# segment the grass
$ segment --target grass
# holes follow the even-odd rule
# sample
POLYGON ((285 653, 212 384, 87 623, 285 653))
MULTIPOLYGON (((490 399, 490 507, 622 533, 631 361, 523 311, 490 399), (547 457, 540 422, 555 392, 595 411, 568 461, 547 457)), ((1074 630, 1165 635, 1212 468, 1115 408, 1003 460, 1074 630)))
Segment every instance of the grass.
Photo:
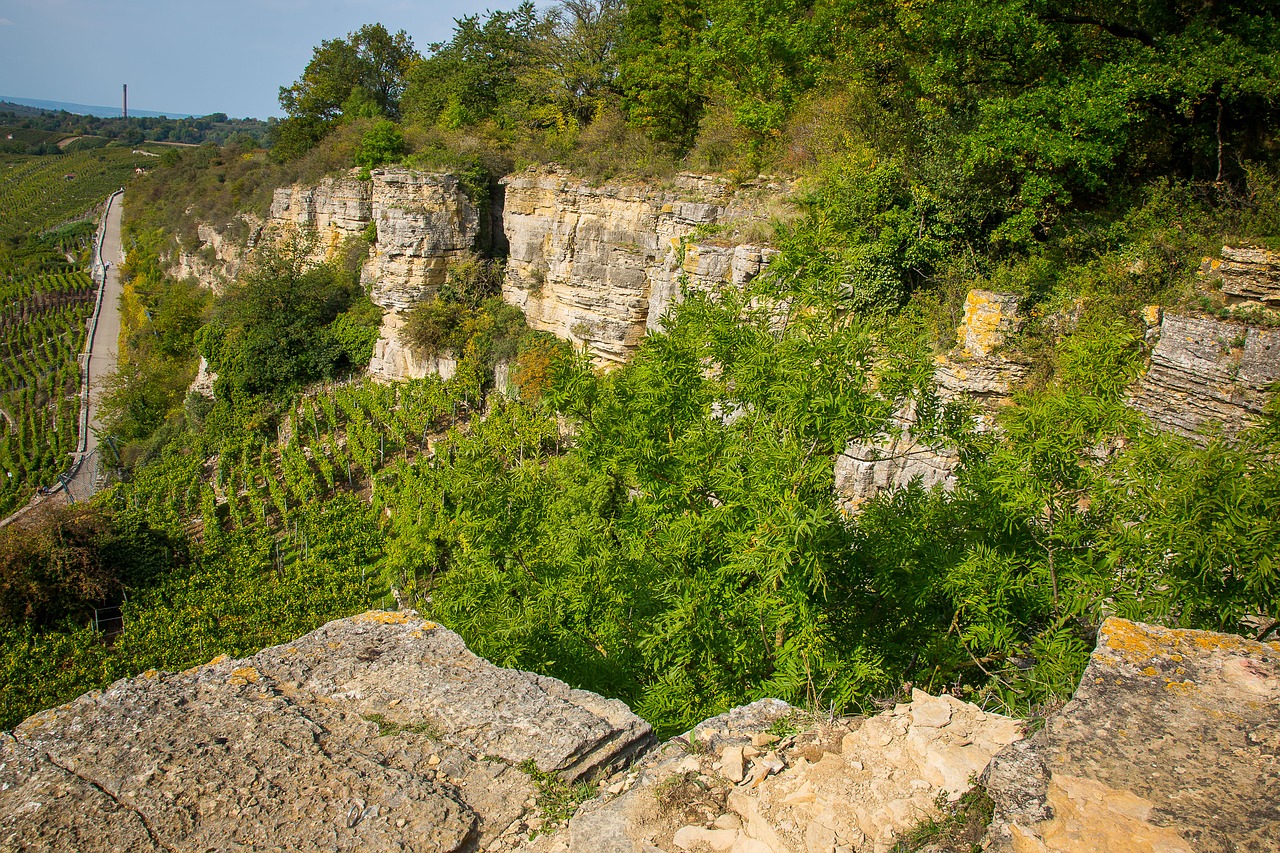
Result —
POLYGON ((941 814, 939 818, 928 817, 902 835, 892 849, 891 853, 914 853, 929 845, 934 845, 942 853, 978 853, 981 849, 981 841, 994 815, 994 802, 981 785, 975 785, 953 804, 947 801, 946 792, 940 792, 935 804, 941 814))
POLYGON ((434 740, 440 740, 442 736, 436 727, 427 721, 407 725, 389 720, 381 714, 369 714, 362 717, 367 721, 375 723, 379 729, 379 737, 386 736, 391 736, 404 733, 417 734, 422 734, 434 740))
POLYGON ((556 774, 539 770, 532 759, 521 763, 518 768, 527 774, 534 783, 537 789, 536 799, 545 823, 540 831, 545 833, 569 819, 581 803, 596 796, 598 787, 594 782, 569 783, 556 774))

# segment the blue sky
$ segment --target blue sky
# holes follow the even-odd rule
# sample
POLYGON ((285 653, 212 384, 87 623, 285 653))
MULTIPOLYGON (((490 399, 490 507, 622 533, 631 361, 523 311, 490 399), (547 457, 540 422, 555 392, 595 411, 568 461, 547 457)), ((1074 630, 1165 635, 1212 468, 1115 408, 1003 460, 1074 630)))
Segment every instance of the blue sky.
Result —
POLYGON ((277 89, 296 80, 310 58, 312 49, 323 40, 343 36, 365 23, 381 22, 391 30, 406 29, 420 50, 451 35, 453 18, 491 8, 514 8, 518 0, 500 0, 482 5, 452 0, 421 2, 350 0, 81 0, 0 0, 0 94, 96 105, 118 105, 122 83, 128 83, 131 108, 197 114, 225 112, 234 117, 264 118, 278 114, 277 89))

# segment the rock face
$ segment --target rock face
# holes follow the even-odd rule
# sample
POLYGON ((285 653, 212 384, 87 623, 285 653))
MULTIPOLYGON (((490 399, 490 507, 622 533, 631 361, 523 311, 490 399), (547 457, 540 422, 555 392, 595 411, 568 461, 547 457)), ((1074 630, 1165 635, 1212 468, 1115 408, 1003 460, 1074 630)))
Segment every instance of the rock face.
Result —
MULTIPOLYGON (((992 428, 996 411, 1008 402, 1013 389, 1026 377, 1027 366, 1006 357, 1002 352, 1023 326, 1016 295, 973 289, 966 297, 964 318, 957 330, 957 347, 935 359, 934 382, 940 401, 976 404, 975 428, 982 432, 992 428)), ((904 488, 917 478, 924 488, 941 486, 948 491, 954 487, 960 459, 955 448, 928 444, 912 435, 918 421, 914 401, 907 403, 895 417, 889 431, 869 441, 852 443, 834 460, 835 491, 839 507, 848 514, 855 513, 882 491, 904 488)))
POLYGON ((847 514, 856 514, 868 502, 882 491, 906 488, 915 479, 925 490, 940 486, 949 492, 957 484, 955 473, 960 463, 959 453, 953 448, 933 445, 916 440, 911 430, 917 423, 914 404, 910 404, 894 419, 893 434, 884 434, 871 441, 850 443, 843 453, 837 455, 834 466, 834 488, 840 508, 847 514))
POLYGON ((1257 643, 1231 635, 1163 628, 1109 618, 1100 629, 1099 641, 1074 698, 1031 739, 1001 752, 992 763, 985 780, 998 810, 990 833, 998 850, 1034 853, 1117 850, 1170 853, 1280 850, 1280 643, 1257 643))
POLYGON ((268 224, 270 230, 277 233, 291 228, 315 233, 317 240, 315 252, 319 261, 331 258, 345 238, 360 238, 372 217, 372 185, 349 174, 341 177, 327 177, 314 186, 296 185, 277 189, 274 194, 268 224))
POLYGON ((317 262, 332 259, 347 239, 364 239, 373 225, 376 240, 362 274, 374 302, 387 310, 369 369, 372 375, 385 380, 419 378, 431 374, 452 376, 452 359, 426 359, 400 342, 397 336, 402 321, 395 315, 434 295, 444 282, 449 261, 473 251, 481 232, 481 215, 456 176, 398 168, 374 169, 368 182, 351 175, 324 179, 319 185, 285 187, 275 191, 268 231, 275 237, 294 229, 317 235, 313 256, 317 262))
POLYGON ((1253 304, 1280 309, 1280 253, 1256 248, 1222 246, 1221 260, 1206 258, 1202 268, 1204 274, 1221 276, 1222 291, 1229 304, 1253 304))
MULTIPOLYGON (((503 299, 523 310, 531 326, 587 346, 599 363, 620 363, 630 355, 647 329, 653 329, 684 287, 707 291, 748 282, 766 265, 772 250, 735 237, 730 229, 767 218, 767 207, 748 191, 734 193, 720 181, 687 175, 670 191, 639 184, 613 184, 595 187, 556 167, 534 168, 505 179, 503 227, 510 249, 503 299)), ((785 187, 765 187, 773 201, 785 194, 785 187)))
POLYGON ((369 366, 369 372, 372 377, 384 381, 392 381, 421 378, 435 374, 446 381, 456 373, 457 361, 446 353, 433 358, 425 356, 400 340, 400 330, 403 325, 403 316, 397 311, 387 311, 383 316, 379 334, 369 366))
POLYGON ((651 741, 650 727, 619 702, 569 688, 557 680, 497 668, 471 654, 455 633, 405 614, 375 612, 329 624, 297 640, 239 661, 221 660, 178 674, 149 672, 30 718, 0 740, 0 846, 12 850, 342 849, 447 851, 483 847, 528 811, 535 784, 515 766, 529 760, 540 770, 571 780, 600 775, 624 764, 651 741))
POLYGON ((1190 438, 1203 439, 1202 430, 1220 428, 1227 437, 1234 437, 1260 414, 1268 398, 1267 387, 1280 379, 1280 329, 1259 328, 1224 320, 1165 311, 1161 322, 1159 340, 1151 356, 1151 365, 1130 401, 1133 407, 1147 415, 1158 429, 1175 432, 1190 438))
POLYGON ((467 195, 456 175, 423 173, 402 169, 385 169, 372 172, 372 213, 376 226, 377 240, 371 269, 366 269, 366 276, 372 280, 372 300, 387 309, 405 310, 434 295, 444 281, 448 261, 474 250, 480 232, 480 213, 467 195))
POLYGON ((256 215, 241 212, 228 227, 220 230, 204 223, 197 225, 198 246, 180 249, 172 260, 171 275, 178 279, 194 278, 215 292, 222 292, 235 277, 243 262, 261 234, 264 224, 256 215), (230 235, 243 231, 248 235, 242 240, 236 239, 230 235))
POLYGON ((940 396, 945 400, 968 398, 982 405, 978 423, 980 429, 990 428, 995 410, 1008 403, 1009 396, 1028 373, 1024 364, 1001 356, 1001 352, 1024 324, 1018 310, 1018 296, 982 290, 971 290, 966 297, 963 321, 958 330, 957 346, 950 353, 936 357, 934 378, 940 396))

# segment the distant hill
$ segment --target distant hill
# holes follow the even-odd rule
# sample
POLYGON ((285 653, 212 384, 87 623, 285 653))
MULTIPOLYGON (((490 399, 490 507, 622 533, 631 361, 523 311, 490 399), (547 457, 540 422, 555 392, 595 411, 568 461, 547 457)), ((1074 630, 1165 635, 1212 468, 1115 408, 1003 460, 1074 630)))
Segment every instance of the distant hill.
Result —
MULTIPOLYGON (((37 110, 64 111, 76 114, 106 117, 122 117, 121 107, 96 106, 39 99, 31 99, 0 95, 0 110, 8 110, 12 109, 16 112, 25 107, 37 110)), ((130 115, 140 117, 194 118, 194 114, 175 112, 160 112, 137 109, 130 109, 130 115)))

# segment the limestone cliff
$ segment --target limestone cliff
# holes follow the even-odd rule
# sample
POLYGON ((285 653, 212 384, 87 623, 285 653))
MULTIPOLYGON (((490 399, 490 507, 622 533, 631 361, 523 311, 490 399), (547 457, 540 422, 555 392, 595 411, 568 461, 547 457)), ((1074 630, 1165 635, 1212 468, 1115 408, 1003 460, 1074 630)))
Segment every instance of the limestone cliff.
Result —
POLYGON ((714 179, 685 174, 672 189, 629 183, 594 186, 557 167, 533 168, 505 179, 503 226, 510 251, 503 294, 506 301, 523 309, 531 326, 587 346, 599 363, 619 363, 627 359, 647 330, 653 329, 684 287, 712 291, 727 284, 740 285, 757 275, 767 262, 772 250, 739 236, 748 223, 766 221, 775 205, 787 197, 787 187, 768 184, 736 191, 714 179))
MULTIPOLYGON (((979 432, 992 429, 996 412, 1010 401, 1010 395, 1027 374, 1027 367, 1005 351, 1023 325, 1016 295, 973 289, 966 297, 963 320, 957 331, 957 345, 948 353, 936 357, 933 380, 940 403, 959 403, 974 406, 974 426, 979 432)), ((915 401, 908 401, 895 417, 889 431, 865 441, 853 441, 835 460, 834 472, 837 501, 843 511, 853 514, 882 491, 904 488, 916 479, 924 489, 940 486, 949 491, 954 487, 960 458, 956 448, 917 439, 913 432, 918 425, 915 401)))
POLYGON ((314 260, 330 260, 347 239, 366 239, 372 233, 375 239, 362 274, 375 304, 387 309, 370 368, 372 376, 390 380, 422 377, 429 374, 452 375, 451 360, 425 359, 398 341, 400 319, 395 315, 434 295, 444 281, 449 261, 474 249, 481 230, 481 212, 473 203, 456 176, 399 168, 373 169, 370 180, 360 180, 355 174, 322 180, 317 186, 292 186, 276 190, 267 232, 276 238, 292 229, 315 235, 314 260))
POLYGON ((1125 850, 1172 853, 1276 849, 1280 842, 1280 776, 1280 644, 1108 619, 1075 698, 1027 740, 1024 722, 951 697, 921 693, 872 718, 812 715, 771 698, 736 708, 655 749, 648 726, 621 704, 537 675, 500 669, 472 655, 455 634, 409 613, 374 612, 331 623, 295 641, 238 661, 220 659, 180 674, 147 672, 32 717, 0 737, 0 846, 13 850, 351 849, 560 853, 657 853, 710 850, 737 853, 884 853, 979 781, 995 803, 991 826, 973 826, 965 844, 1018 853, 1125 850), (561 828, 532 769, 568 780, 596 779, 601 789, 561 828))
POLYGON ((1238 322, 1166 310, 1160 325, 1159 338, 1151 356, 1150 368, 1139 383, 1130 401, 1133 407, 1147 415, 1157 428, 1201 440, 1206 432, 1219 430, 1228 437, 1235 436, 1260 414, 1269 396, 1269 387, 1280 379, 1280 329, 1255 327, 1238 322))

